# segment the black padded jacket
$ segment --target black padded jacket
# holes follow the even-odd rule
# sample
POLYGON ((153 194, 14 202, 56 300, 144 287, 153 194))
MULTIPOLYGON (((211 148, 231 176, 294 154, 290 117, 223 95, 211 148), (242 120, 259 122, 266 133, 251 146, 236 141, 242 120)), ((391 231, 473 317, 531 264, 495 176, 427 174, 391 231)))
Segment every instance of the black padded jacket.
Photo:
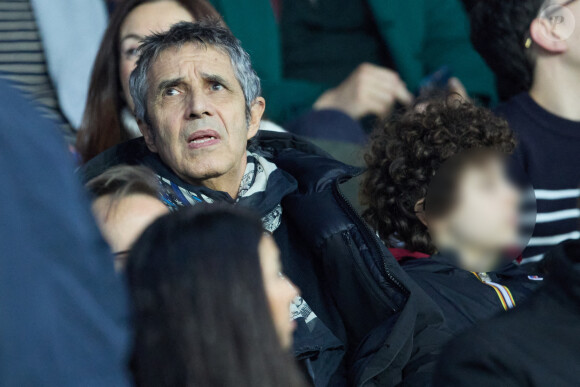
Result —
MULTIPOLYGON (((287 133, 260 132, 259 138, 250 146, 297 180, 297 189, 282 199, 283 216, 282 225, 273 234, 282 251, 282 262, 288 275, 300 288, 305 299, 324 325, 321 329, 314 332, 299 328, 295 336, 294 350, 297 358, 305 362, 315 386, 353 385, 360 386, 429 385, 437 354, 449 337, 439 310, 424 292, 406 275, 397 262, 359 215, 343 191, 343 184, 361 171, 333 159, 310 143, 287 133)), ((87 181, 115 165, 123 164, 148 166, 161 176, 193 192, 197 189, 178 178, 158 157, 147 149, 141 138, 114 147, 93 159, 80 170, 82 178, 87 181)))

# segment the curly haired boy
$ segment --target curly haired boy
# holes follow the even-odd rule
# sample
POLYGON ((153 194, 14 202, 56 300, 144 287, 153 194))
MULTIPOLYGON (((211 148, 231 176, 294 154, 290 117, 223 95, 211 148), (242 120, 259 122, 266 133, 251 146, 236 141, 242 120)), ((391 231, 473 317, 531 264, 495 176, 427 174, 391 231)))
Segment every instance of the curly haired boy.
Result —
POLYGON ((428 254, 428 259, 408 259, 401 262, 405 270, 440 306, 452 331, 458 332, 478 321, 515 306, 535 288, 537 283, 507 258, 506 252, 517 244, 519 233, 518 217, 520 201, 520 194, 508 177, 504 158, 514 150, 515 138, 506 121, 495 116, 489 110, 456 100, 430 102, 421 109, 409 110, 400 117, 387 121, 376 129, 371 138, 371 144, 365 158, 368 169, 362 185, 361 198, 366 207, 364 217, 388 247, 399 247, 428 254))

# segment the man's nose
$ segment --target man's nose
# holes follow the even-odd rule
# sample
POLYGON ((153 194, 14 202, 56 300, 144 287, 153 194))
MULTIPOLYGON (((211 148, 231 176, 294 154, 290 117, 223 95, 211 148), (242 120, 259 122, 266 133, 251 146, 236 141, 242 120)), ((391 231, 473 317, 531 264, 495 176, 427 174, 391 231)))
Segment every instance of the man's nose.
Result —
POLYGON ((188 119, 197 119, 211 114, 210 103, 209 105, 208 96, 201 90, 195 90, 190 93, 187 104, 188 104, 186 115, 188 119))

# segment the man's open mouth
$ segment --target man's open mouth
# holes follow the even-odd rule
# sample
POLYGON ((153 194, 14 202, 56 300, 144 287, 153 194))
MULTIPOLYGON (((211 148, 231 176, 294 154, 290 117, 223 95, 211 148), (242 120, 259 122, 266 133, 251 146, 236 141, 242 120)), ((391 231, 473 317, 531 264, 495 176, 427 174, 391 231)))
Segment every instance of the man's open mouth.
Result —
POLYGON ((187 141, 190 148, 195 149, 208 146, 214 145, 218 143, 221 139, 220 135, 216 131, 212 130, 200 130, 193 133, 188 137, 187 141))

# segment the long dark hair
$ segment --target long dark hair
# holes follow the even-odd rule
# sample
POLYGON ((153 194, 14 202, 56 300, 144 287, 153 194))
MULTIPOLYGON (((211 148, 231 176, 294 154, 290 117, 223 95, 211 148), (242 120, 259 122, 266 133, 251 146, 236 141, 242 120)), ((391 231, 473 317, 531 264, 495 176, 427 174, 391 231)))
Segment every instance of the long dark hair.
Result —
POLYGON ((282 350, 269 309, 261 275, 258 245, 264 233, 261 221, 255 214, 232 207, 201 204, 160 218, 149 227, 135 244, 128 260, 127 275, 134 306, 136 334, 132 364, 137 386, 303 386, 301 377, 290 354, 282 350))
MULTIPOLYGON (((156 0, 125 0, 115 7, 102 41, 93 69, 87 101, 82 124, 77 136, 76 147, 84 163, 105 150, 119 143, 129 139, 129 134, 123 125, 121 115, 123 108, 125 104, 121 95, 121 84, 119 78, 119 35, 122 24, 130 12, 138 6, 156 0)), ((187 9, 196 20, 206 18, 218 18, 220 14, 205 0, 174 0, 187 9)))

